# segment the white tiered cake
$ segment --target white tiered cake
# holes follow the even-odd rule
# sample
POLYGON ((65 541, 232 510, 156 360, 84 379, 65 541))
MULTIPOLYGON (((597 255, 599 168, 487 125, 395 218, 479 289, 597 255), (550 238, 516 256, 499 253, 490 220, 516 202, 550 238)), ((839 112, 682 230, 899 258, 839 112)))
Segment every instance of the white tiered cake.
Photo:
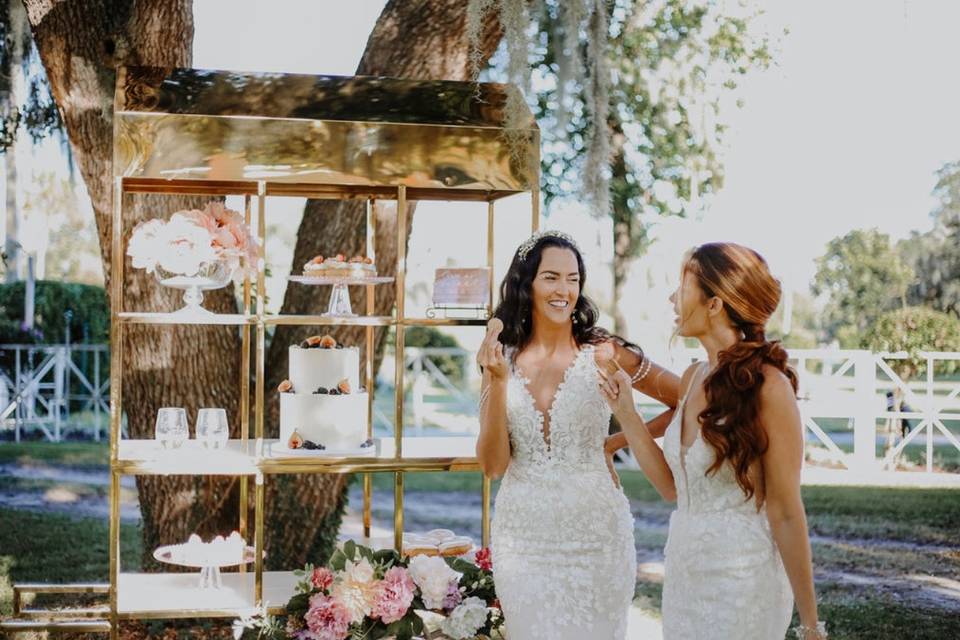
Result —
POLYGON ((367 439, 368 395, 359 386, 359 350, 354 347, 340 347, 328 336, 310 338, 300 345, 289 346, 289 379, 280 385, 280 443, 290 449, 322 450, 327 453, 342 451, 352 452, 361 448, 367 439))

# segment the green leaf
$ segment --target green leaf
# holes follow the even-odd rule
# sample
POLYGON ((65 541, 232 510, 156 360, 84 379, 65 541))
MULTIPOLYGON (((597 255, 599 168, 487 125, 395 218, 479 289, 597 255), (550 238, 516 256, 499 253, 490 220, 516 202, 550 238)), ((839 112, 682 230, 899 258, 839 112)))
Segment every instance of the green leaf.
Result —
POLYGON ((343 551, 347 559, 348 559, 352 562, 356 559, 357 546, 355 542, 351 540, 347 540, 343 546, 343 551))
POLYGON ((331 570, 337 572, 342 571, 345 569, 347 558, 343 551, 338 549, 332 555, 328 565, 331 570))

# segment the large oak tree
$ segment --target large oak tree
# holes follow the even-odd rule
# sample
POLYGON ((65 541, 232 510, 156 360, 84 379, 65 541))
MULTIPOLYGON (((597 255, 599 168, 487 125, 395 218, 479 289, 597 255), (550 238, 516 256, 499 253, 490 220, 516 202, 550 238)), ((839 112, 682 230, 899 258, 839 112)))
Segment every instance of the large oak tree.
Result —
MULTIPOLYGON (((112 108, 116 67, 122 65, 190 67, 194 26, 191 0, 24 0, 31 29, 67 132, 74 158, 92 200, 108 289, 111 263, 112 159, 112 108)), ((225 406, 231 414, 232 437, 238 436, 240 353, 238 331, 223 327, 136 327, 127 331, 122 370, 124 407, 131 438, 150 437, 157 407, 172 404, 186 407, 192 415, 199 406, 225 406)), ((465 3, 460 0, 389 0, 369 38, 357 73, 426 79, 467 79, 469 74, 465 3)), ((345 477, 317 475, 276 478, 268 484, 267 548, 270 565, 284 568, 326 555, 341 520, 345 477)), ((238 482, 234 479, 177 476, 137 478, 143 522, 145 563, 155 545, 183 541, 190 532, 222 532, 236 525, 238 513, 238 482)), ((361 204, 309 201, 298 234, 293 264, 301 264, 314 254, 357 253, 363 251, 364 225, 361 204)), ((128 261, 122 288, 125 310, 166 311, 177 307, 180 292, 165 290, 146 274, 130 269, 128 261)), ((125 235, 139 220, 202 204, 195 199, 166 196, 130 196, 125 202, 125 235)), ((280 327, 267 354, 269 390, 286 372, 286 347, 307 330, 280 327)), ((396 262, 395 214, 382 211, 377 241, 378 269, 392 275, 396 262)), ((315 313, 323 310, 326 296, 304 288, 290 288, 283 302, 281 313, 315 313)), ((237 310, 232 286, 208 294, 206 307, 227 314, 237 310)), ((485 62, 500 41, 500 27, 492 16, 485 24, 481 47, 485 62)), ((387 314, 394 304, 393 290, 385 286, 377 296, 377 313, 387 314)), ((360 331, 338 333, 340 341, 362 344, 360 331)), ((277 406, 268 404, 267 432, 276 421, 277 406)), ((377 362, 384 343, 382 334, 377 341, 377 362)))

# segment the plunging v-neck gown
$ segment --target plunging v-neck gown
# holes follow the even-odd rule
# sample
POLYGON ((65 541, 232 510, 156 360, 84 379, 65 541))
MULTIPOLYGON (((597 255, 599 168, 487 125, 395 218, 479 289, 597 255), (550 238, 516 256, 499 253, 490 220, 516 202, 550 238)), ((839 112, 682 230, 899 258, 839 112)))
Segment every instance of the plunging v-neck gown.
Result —
POLYGON ((577 355, 556 391, 549 411, 549 447, 543 435, 544 416, 537 408, 524 377, 512 369, 508 383, 507 422, 511 445, 511 459, 497 495, 492 526, 493 571, 498 595, 502 606, 509 640, 620 640, 625 637, 627 613, 635 588, 636 564, 632 518, 625 494, 614 485, 606 465, 602 444, 608 433, 610 410, 598 387, 598 374, 591 346, 584 347, 577 355))
POLYGON ((665 550, 665 571, 662 606, 664 640, 783 640, 790 621, 793 605, 792 592, 777 548, 772 536, 765 509, 757 511, 754 501, 747 499, 737 483, 733 468, 725 463, 714 475, 705 473, 715 459, 715 450, 698 435, 689 448, 683 447, 681 437, 683 416, 688 390, 664 435, 664 455, 674 477, 677 494, 677 508, 670 517, 668 540, 665 550))

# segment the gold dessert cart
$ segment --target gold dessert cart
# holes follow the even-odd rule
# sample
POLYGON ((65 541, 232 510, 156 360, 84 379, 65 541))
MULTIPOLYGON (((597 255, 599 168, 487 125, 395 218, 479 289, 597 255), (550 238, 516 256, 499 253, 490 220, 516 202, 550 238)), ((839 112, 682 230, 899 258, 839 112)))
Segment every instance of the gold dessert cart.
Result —
MULTIPOLYGON (((297 581, 291 571, 263 571, 265 478, 272 474, 315 473, 363 473, 363 534, 370 536, 372 472, 391 472, 394 476, 394 546, 402 546, 404 473, 422 471, 478 470, 474 437, 404 437, 404 329, 419 326, 485 326, 485 319, 408 318, 405 307, 407 203, 423 200, 486 202, 486 255, 489 274, 489 310, 493 309, 495 201, 524 192, 530 196, 530 229, 537 230, 539 217, 539 134, 531 114, 522 129, 505 129, 503 109, 509 85, 361 77, 340 77, 129 67, 119 70, 114 108, 114 199, 111 272, 110 575, 109 585, 59 585, 60 591, 108 592, 110 608, 86 613, 81 620, 56 620, 33 609, 29 619, 5 623, 7 630, 47 628, 109 632, 116 639, 119 620, 242 616, 261 611, 281 612, 297 581), (122 306, 125 254, 124 195, 141 193, 244 197, 244 218, 265 248, 268 195, 366 201, 366 250, 373 259, 377 201, 396 202, 397 255, 394 314, 374 317, 375 286, 366 286, 366 316, 272 315, 265 311, 265 259, 258 262, 255 280, 244 278, 240 314, 187 317, 179 314, 129 311, 122 306), (265 436, 265 342, 268 326, 279 325, 359 325, 366 328, 365 382, 369 395, 367 435, 372 436, 374 389, 374 327, 396 328, 394 437, 377 439, 375 455, 351 457, 275 457, 265 436), (131 324, 181 324, 236 325, 241 337, 240 436, 211 456, 189 442, 176 451, 160 452, 153 440, 121 439, 124 331, 131 324), (179 573, 125 573, 120 566, 120 480, 123 475, 233 475, 240 478, 240 505, 248 504, 250 479, 254 483, 254 570, 223 574, 223 589, 196 591, 191 575, 179 573), (250 359, 255 358, 251 407, 250 359)), ((482 479, 482 544, 489 544, 490 480, 482 479)), ((51 590, 43 585, 18 585, 14 595, 18 608, 24 594, 51 590)), ((247 539, 247 508, 241 508, 238 529, 247 539)))

